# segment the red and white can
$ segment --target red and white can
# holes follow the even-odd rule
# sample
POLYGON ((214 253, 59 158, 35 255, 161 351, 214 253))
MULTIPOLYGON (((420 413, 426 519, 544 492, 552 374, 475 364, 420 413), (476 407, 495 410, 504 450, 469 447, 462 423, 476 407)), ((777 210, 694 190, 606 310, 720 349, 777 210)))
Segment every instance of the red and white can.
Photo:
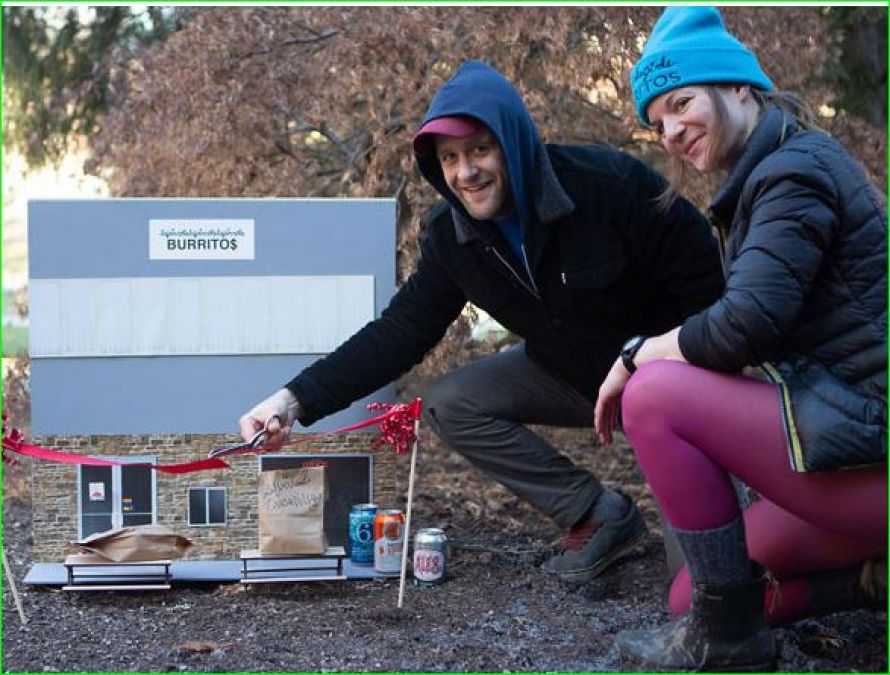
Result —
POLYGON ((374 569, 376 573, 386 576, 399 576, 401 569, 401 563, 402 551, 405 533, 405 516, 400 510, 378 510, 374 520, 374 569))
POLYGON ((413 573, 415 585, 427 587, 441 584, 445 579, 447 564, 447 540, 443 530, 438 528, 425 528, 418 531, 414 536, 413 573))

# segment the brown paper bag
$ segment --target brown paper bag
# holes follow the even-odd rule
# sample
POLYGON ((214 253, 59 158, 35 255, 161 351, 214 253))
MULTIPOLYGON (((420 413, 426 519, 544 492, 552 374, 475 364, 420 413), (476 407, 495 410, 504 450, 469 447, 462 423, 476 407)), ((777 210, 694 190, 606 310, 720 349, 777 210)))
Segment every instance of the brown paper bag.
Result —
POLYGON ((326 488, 324 467, 307 467, 305 468, 261 471, 258 480, 260 553, 273 554, 315 554, 324 553, 326 549, 324 530, 324 504, 326 497, 326 488))
POLYGON ((193 544, 188 538, 178 534, 163 525, 151 525, 127 526, 93 534, 83 540, 70 542, 78 549, 92 553, 113 562, 144 561, 180 558, 193 544))

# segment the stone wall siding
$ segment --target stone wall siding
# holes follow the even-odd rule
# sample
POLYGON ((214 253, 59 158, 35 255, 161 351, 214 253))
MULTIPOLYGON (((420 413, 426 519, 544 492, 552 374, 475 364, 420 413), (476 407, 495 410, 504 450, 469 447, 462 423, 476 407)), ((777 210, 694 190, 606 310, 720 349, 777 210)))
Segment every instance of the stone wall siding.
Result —
MULTIPOLYGON (((244 548, 257 548, 258 536, 256 484, 259 461, 255 455, 242 455, 225 458, 232 468, 183 474, 157 473, 157 522, 191 539, 194 543, 186 557, 192 559, 237 559, 244 548), (227 523, 223 526, 188 526, 188 491, 189 487, 225 487, 227 495, 227 523)), ((77 466, 43 461, 32 461, 33 551, 36 561, 59 562, 64 556, 69 542, 78 537, 77 466)), ((238 442, 240 438, 230 435, 167 435, 106 436, 50 436, 34 439, 37 445, 83 455, 123 457, 137 455, 155 456, 158 463, 168 464, 192 461, 205 457, 210 449, 238 442)), ((282 450, 282 454, 310 454, 369 453, 373 455, 374 501, 385 507, 398 507, 402 501, 407 484, 409 455, 396 455, 388 445, 376 451, 371 448, 377 433, 357 432, 315 439, 311 442, 282 450)))

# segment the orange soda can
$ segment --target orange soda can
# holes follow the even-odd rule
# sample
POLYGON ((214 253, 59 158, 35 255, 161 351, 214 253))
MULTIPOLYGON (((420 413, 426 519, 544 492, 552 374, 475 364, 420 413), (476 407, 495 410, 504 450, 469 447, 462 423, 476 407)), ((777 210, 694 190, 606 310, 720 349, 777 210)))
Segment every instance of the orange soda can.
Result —
POLYGON ((405 515, 399 510, 392 509, 378 511, 374 520, 374 571, 380 575, 387 576, 399 576, 401 569, 401 563, 402 551, 405 533, 405 515))

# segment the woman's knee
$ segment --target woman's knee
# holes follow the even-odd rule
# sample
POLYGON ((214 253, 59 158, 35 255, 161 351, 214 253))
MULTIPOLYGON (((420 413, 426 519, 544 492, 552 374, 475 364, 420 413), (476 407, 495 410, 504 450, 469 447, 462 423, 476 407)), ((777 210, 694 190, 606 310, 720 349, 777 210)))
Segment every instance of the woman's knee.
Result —
POLYGON ((663 423, 664 419, 677 405, 676 396, 682 391, 681 384, 683 380, 689 373, 690 366, 681 362, 668 360, 659 360, 644 364, 636 371, 627 384, 622 396, 621 413, 624 430, 631 439, 643 432, 646 426, 663 423))

